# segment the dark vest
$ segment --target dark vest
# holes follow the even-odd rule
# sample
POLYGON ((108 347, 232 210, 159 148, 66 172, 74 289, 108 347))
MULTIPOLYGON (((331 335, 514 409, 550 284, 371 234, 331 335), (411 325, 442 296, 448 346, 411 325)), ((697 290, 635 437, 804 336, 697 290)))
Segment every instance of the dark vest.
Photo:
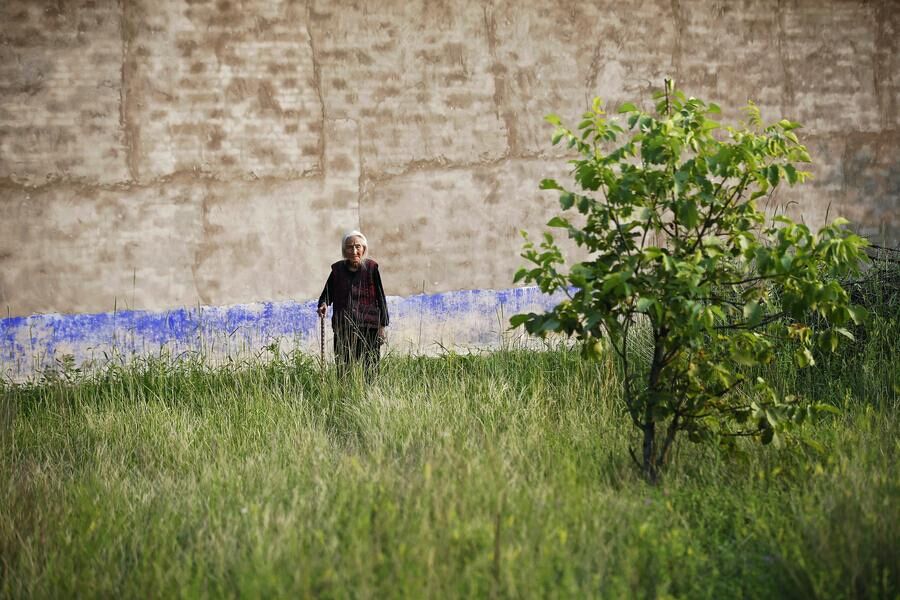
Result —
POLYGON ((374 279, 374 272, 379 267, 373 259, 365 259, 358 270, 354 272, 350 271, 343 260, 332 264, 332 301, 334 305, 332 325, 338 327, 348 323, 356 326, 377 328, 380 324, 378 293, 374 279))

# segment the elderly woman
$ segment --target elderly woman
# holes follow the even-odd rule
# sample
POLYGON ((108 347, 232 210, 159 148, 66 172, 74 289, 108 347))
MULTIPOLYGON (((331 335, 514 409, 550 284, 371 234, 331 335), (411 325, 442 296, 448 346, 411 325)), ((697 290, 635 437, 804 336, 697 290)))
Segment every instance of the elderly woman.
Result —
POLYGON ((331 265, 331 271, 319 300, 317 312, 321 318, 325 317, 328 305, 333 304, 332 318, 335 360, 341 374, 353 363, 362 361, 367 382, 371 383, 377 373, 380 356, 380 346, 384 341, 384 328, 390 324, 382 282, 376 261, 367 257, 368 246, 366 236, 355 230, 344 234, 341 244, 343 259, 331 265))

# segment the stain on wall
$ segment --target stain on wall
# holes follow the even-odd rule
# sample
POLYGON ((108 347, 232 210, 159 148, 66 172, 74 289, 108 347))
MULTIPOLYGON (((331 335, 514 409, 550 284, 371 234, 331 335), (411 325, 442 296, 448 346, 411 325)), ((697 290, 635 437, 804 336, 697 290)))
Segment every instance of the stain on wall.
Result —
POLYGON ((307 9, 301 2, 254 2, 249 6, 228 0, 201 2, 130 0, 123 3, 126 115, 130 128, 133 177, 142 182, 177 172, 206 173, 217 179, 263 178, 270 177, 293 179, 322 171, 323 113, 311 41, 306 27, 307 9))
POLYGON ((63 1, 5 0, 0 5, 0 178, 23 184, 38 185, 50 182, 84 182, 104 184, 120 182, 128 178, 125 136, 121 121, 122 65, 122 13, 114 0, 63 1))
POLYGON ((538 232, 556 207, 556 195, 536 189, 541 178, 565 176, 565 152, 548 144, 552 130, 541 118, 552 111, 573 123, 596 94, 613 106, 625 100, 647 101, 668 75, 686 91, 726 107, 726 120, 740 119, 738 107, 751 98, 768 118, 798 119, 814 160, 814 181, 800 189, 782 191, 776 200, 791 214, 813 225, 843 214, 863 232, 892 244, 900 241, 900 181, 897 174, 900 12, 896 0, 734 0, 647 0, 640 3, 552 1, 234 0, 8 0, 0 5, 0 306, 9 318, 44 313, 105 314, 115 309, 158 311, 259 302, 301 302, 317 295, 344 230, 358 226, 367 232, 390 294, 440 293, 470 288, 507 288, 520 261, 518 229, 538 232))

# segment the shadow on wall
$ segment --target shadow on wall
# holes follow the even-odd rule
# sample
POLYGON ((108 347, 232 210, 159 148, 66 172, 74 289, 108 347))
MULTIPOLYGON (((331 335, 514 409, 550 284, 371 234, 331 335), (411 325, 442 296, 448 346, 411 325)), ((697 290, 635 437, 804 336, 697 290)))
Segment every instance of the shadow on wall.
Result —
MULTIPOLYGON (((121 311, 93 314, 50 314, 0 319, 0 378, 21 381, 61 364, 73 367, 93 368, 146 356, 199 357, 212 364, 259 357, 268 352, 290 352, 296 349, 316 355, 320 352, 320 324, 315 312, 316 300, 303 302, 269 302, 217 307, 202 306, 164 311, 121 311)), ((401 353, 430 354, 451 350, 494 349, 522 335, 508 331, 508 317, 519 312, 548 310, 563 298, 560 294, 547 296, 534 287, 500 290, 471 290, 388 298, 391 323, 388 333, 388 349, 401 353)), ((330 318, 326 323, 325 352, 331 353, 330 318)))

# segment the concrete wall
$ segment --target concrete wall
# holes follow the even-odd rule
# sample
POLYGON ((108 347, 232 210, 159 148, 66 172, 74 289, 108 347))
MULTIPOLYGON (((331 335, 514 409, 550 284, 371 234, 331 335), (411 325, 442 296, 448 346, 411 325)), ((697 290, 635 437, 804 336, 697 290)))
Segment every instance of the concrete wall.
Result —
POLYGON ((727 106, 726 120, 739 118, 737 108, 752 98, 767 117, 799 120, 816 165, 814 183, 778 198, 812 225, 840 214, 896 244, 900 227, 900 128, 900 3, 896 0, 649 0, 638 2, 371 0, 342 1, 184 0, 5 0, 0 9, 0 304, 7 317, 46 313, 104 313, 119 309, 162 311, 185 306, 300 301, 318 296, 343 230, 358 226, 368 234, 390 295, 508 287, 520 262, 518 229, 538 230, 556 208, 556 195, 536 190, 540 178, 565 174, 565 159, 549 145, 550 128, 541 117, 552 111, 574 121, 595 94, 614 104, 627 100, 645 100, 670 75, 689 93, 727 106))

